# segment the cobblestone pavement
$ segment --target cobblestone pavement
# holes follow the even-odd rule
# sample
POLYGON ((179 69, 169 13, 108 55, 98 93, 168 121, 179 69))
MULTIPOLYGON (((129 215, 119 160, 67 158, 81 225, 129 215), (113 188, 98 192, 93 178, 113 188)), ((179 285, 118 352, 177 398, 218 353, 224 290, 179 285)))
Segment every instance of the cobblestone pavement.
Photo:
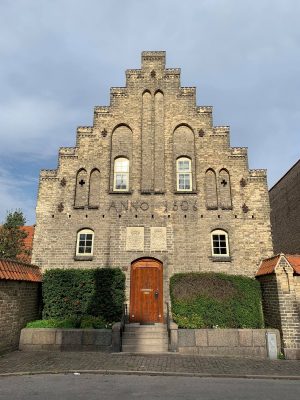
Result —
POLYGON ((291 377, 300 379, 300 362, 288 360, 265 360, 245 358, 206 357, 190 355, 170 354, 137 354, 115 353, 111 354, 96 352, 24 352, 16 351, 0 357, 0 374, 37 373, 44 373, 73 372, 77 371, 82 372, 130 373, 163 374, 169 375, 176 374, 183 375, 187 374, 209 376, 236 376, 243 377, 247 376, 268 377, 291 377))

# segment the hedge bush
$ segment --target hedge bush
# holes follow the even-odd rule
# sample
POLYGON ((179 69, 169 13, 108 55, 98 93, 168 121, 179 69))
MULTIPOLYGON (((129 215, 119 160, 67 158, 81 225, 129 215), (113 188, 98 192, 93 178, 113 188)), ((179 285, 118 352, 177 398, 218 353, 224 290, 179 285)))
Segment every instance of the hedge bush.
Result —
POLYGON ((115 322, 120 320, 122 313, 122 307, 125 300, 125 274, 119 269, 111 268, 85 270, 79 269, 54 269, 46 271, 43 278, 42 292, 43 294, 43 319, 63 319, 76 317, 80 321, 84 316, 101 317, 107 322, 115 322))
POLYGON ((170 281, 170 292, 173 318, 180 328, 211 328, 215 327, 224 328, 263 328, 263 319, 261 301, 261 295, 259 283, 254 279, 242 276, 236 276, 217 273, 181 273, 173 276, 170 281))

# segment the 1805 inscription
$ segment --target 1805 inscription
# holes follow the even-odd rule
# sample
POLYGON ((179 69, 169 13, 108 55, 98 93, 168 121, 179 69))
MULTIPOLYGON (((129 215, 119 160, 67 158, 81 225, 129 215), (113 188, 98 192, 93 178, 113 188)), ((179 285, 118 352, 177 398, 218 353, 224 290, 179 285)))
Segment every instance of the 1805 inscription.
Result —
MULTIPOLYGON (((136 212, 141 211, 147 211, 153 208, 149 202, 145 201, 132 201, 129 200, 125 201, 111 201, 108 207, 108 211, 114 211, 118 213, 126 211, 136 212)), ((198 210, 197 200, 183 200, 179 201, 175 200, 177 201, 169 202, 165 201, 157 204, 155 204, 154 208, 162 208, 163 212, 167 213, 172 211, 176 212, 177 211, 187 212, 188 211, 194 211, 194 212, 198 210)))

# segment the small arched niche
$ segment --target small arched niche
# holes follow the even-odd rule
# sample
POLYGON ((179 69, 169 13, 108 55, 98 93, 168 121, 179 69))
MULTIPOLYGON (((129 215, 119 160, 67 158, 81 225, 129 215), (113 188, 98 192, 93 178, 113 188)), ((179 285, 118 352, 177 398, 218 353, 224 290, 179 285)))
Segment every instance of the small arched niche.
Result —
POLYGON ((74 202, 75 207, 83 207, 87 205, 88 201, 88 175, 86 169, 82 168, 78 170, 76 177, 75 197, 74 202))

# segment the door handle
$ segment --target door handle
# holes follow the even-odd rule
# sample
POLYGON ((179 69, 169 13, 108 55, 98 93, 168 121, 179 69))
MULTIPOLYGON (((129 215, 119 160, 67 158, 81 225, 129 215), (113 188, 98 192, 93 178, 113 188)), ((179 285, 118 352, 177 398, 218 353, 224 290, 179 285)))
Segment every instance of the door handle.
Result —
POLYGON ((155 298, 157 299, 159 295, 159 293, 157 289, 154 293, 155 298))

